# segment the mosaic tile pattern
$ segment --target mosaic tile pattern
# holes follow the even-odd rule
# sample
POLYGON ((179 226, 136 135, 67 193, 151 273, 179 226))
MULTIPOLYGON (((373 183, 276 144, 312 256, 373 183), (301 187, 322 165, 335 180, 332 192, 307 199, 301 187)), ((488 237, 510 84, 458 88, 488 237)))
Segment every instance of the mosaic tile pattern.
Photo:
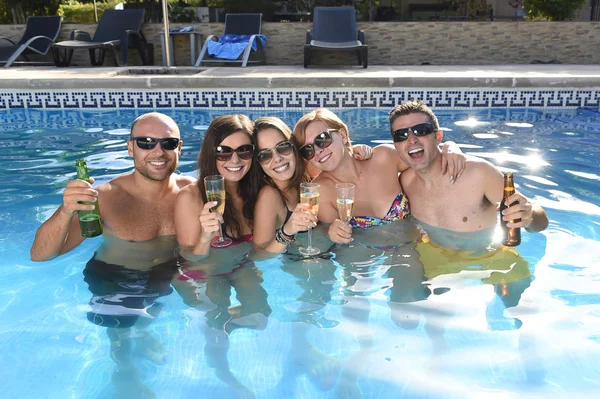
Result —
MULTIPOLYGON (((0 133, 22 130, 31 131, 54 129, 58 130, 71 129, 76 126, 78 130, 86 131, 85 135, 105 139, 105 133, 94 132, 98 127, 110 125, 112 129, 129 129, 133 120, 149 110, 143 108, 131 109, 61 109, 37 109, 21 108, 0 112, 0 133)), ((599 108, 563 109, 518 108, 506 109, 499 113, 492 108, 468 109, 469 115, 492 123, 501 125, 505 122, 529 123, 547 132, 574 129, 581 131, 597 131, 600 127, 598 123, 599 108)), ((363 133, 370 134, 375 130, 389 131, 389 125, 386 108, 345 108, 334 111, 344 122, 353 127, 352 135, 357 138, 363 133)), ((181 108, 165 110, 183 129, 189 129, 181 133, 202 134, 215 117, 232 112, 223 108, 204 109, 196 111, 181 108)), ((252 120, 265 115, 276 116, 292 125, 305 113, 307 109, 264 109, 256 108, 236 111, 248 115, 252 120)), ((458 114, 455 110, 436 109, 436 115, 440 118, 452 122, 464 119, 464 114, 458 114)), ((486 131, 497 129, 506 130, 506 127, 486 126, 486 131)), ((0 148, 11 145, 10 142, 0 143, 0 148)))
POLYGON ((600 107, 600 91, 591 89, 564 89, 560 90, 538 89, 420 89, 395 90, 375 89, 340 90, 267 90, 257 89, 245 91, 219 90, 194 91, 176 90, 146 91, 119 91, 115 90, 103 91, 8 91, 0 92, 0 109, 22 108, 43 109, 140 109, 167 108, 256 109, 301 109, 323 107, 338 109, 359 107, 390 108, 399 103, 412 99, 420 99, 436 109, 453 108, 513 108, 518 107, 555 108, 600 107))

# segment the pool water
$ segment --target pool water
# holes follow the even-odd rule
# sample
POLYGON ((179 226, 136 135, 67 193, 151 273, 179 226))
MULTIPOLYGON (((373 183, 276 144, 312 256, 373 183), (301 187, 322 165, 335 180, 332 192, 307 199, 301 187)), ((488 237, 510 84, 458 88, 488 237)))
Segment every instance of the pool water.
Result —
MULTIPOLYGON (((2 397, 28 398, 187 397, 328 398, 364 398, 596 397, 600 389, 600 172, 600 114, 591 110, 496 109, 492 110, 444 110, 437 113, 446 137, 460 144, 464 152, 484 157, 504 170, 515 171, 519 191, 539 202, 547 211, 551 226, 541 234, 524 233, 518 253, 500 252, 497 259, 466 260, 437 248, 408 243, 380 249, 381 244, 398 244, 396 236, 410 234, 410 228, 400 224, 355 234, 357 243, 311 261, 285 256, 243 264, 233 273, 229 269, 210 281, 181 277, 173 271, 161 280, 161 297, 144 303, 133 312, 141 327, 130 331, 98 325, 88 319, 98 295, 88 263, 102 238, 89 239, 74 250, 52 261, 36 263, 29 260, 29 250, 37 228, 60 205, 65 184, 75 177, 74 159, 86 157, 91 174, 99 185, 133 168, 125 147, 130 124, 142 111, 57 111, 23 110, 0 111, 0 207, 0 259, 0 360, 2 397), (257 311, 233 322, 227 314, 250 302, 257 311), (205 300, 219 296, 218 305, 205 300)), ((196 177, 196 159, 205 128, 222 111, 163 110, 179 123, 184 144, 179 172, 196 177)), ((354 142, 375 145, 389 139, 386 109, 351 109, 337 112, 349 126, 354 142)), ((143 275, 109 273, 114 285, 146 295, 143 275)), ((278 116, 292 126, 304 111, 246 111, 252 119, 268 114, 278 116)), ((250 246, 242 243, 233 257, 241 259, 250 246)), ((216 259, 217 268, 228 262, 216 259)))

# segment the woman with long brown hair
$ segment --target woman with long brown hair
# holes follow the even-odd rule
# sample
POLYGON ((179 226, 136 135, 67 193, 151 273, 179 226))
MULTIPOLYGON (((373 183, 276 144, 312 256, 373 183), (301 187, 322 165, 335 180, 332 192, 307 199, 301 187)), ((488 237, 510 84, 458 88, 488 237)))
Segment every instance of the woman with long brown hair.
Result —
POLYGON ((253 124, 247 116, 237 114, 216 117, 209 126, 204 137, 198 159, 199 177, 197 184, 191 184, 178 193, 175 212, 176 232, 182 255, 186 260, 172 283, 190 309, 186 309, 186 314, 193 319, 192 325, 198 324, 206 338, 204 352, 209 366, 214 368, 218 378, 237 392, 240 397, 253 397, 251 392, 231 371, 227 355, 229 347, 229 335, 237 328, 262 329, 266 327, 271 310, 267 302, 267 294, 262 285, 261 273, 247 255, 251 248, 254 209, 262 172, 254 160, 255 150, 252 142, 253 124), (204 177, 217 175, 224 179, 224 210, 217 201, 208 200, 204 177), (230 247, 223 248, 215 234, 220 231, 233 242, 230 247), (240 306, 231 307, 231 289, 234 288, 240 306))
POLYGON ((178 241, 184 253, 188 251, 195 255, 207 255, 221 223, 223 235, 236 241, 251 240, 254 215, 254 207, 258 194, 261 175, 260 167, 253 162, 255 151, 252 141, 253 125, 248 116, 236 114, 220 116, 214 119, 209 126, 204 137, 198 159, 198 166, 200 174, 197 184, 188 186, 178 194, 175 216, 178 241), (224 176, 226 197, 223 215, 210 211, 217 205, 216 201, 207 201, 204 178, 213 175, 224 176))
POLYGON ((256 158, 264 173, 263 178, 263 185, 258 196, 255 211, 255 219, 261 221, 254 226, 254 242, 256 246, 269 252, 276 253, 284 252, 289 244, 294 240, 296 234, 316 225, 316 217, 307 211, 308 205, 299 204, 299 187, 301 183, 308 182, 312 179, 298 153, 298 147, 295 142, 291 129, 280 119, 276 117, 261 117, 254 121, 254 134, 253 139, 257 149, 256 158))

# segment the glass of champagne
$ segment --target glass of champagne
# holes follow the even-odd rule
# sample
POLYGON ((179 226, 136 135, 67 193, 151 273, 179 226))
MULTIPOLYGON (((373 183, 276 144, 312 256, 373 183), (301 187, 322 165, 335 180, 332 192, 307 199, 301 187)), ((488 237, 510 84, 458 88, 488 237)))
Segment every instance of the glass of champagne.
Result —
MULTIPOLYGON (((320 185, 315 183, 302 183, 300 186, 300 201, 302 204, 306 204, 310 206, 310 211, 315 217, 318 213, 320 198, 320 193, 319 191, 320 185)), ((307 234, 308 243, 307 247, 302 247, 298 249, 300 253, 306 256, 310 256, 319 254, 320 252, 319 248, 312 247, 312 228, 309 227, 307 234)))
POLYGON ((354 196, 355 185, 351 183, 342 183, 336 184, 337 202, 337 208, 339 217, 341 221, 347 224, 351 220, 353 216, 354 196))
MULTIPOLYGON (((216 201, 217 205, 210 209, 211 213, 215 211, 222 215, 224 213, 226 198, 226 194, 224 186, 224 177, 220 175, 212 175, 204 178, 204 183, 208 202, 216 201)), ((223 237, 222 228, 221 224, 219 224, 219 239, 211 241, 211 246, 218 248, 226 247, 232 244, 232 240, 227 237, 223 237)))

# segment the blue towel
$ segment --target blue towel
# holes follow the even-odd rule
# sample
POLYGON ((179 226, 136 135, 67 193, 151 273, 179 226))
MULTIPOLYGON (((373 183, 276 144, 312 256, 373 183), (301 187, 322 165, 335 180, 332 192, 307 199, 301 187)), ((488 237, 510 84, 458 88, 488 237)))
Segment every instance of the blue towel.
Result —
MULTIPOLYGON (((251 35, 240 35, 226 34, 221 37, 218 42, 213 41, 209 41, 207 50, 209 55, 214 56, 218 58, 234 60, 238 59, 243 52, 250 39, 251 35)), ((255 37, 260 41, 263 48, 266 46, 267 40, 266 36, 260 34, 255 37)), ((255 39, 252 44, 252 49, 257 52, 257 44, 255 39)))
POLYGON ((185 26, 187 27, 173 28, 169 28, 169 32, 172 33, 177 33, 192 32, 195 30, 194 26, 185 26))

